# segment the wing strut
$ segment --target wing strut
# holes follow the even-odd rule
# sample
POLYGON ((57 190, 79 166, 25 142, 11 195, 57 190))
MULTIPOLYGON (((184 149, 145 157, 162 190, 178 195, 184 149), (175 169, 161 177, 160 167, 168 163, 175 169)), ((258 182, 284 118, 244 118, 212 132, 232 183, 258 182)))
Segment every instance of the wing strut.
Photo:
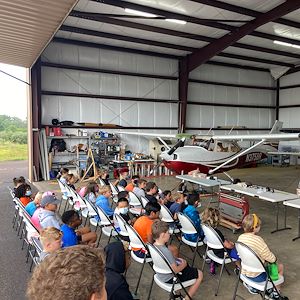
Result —
POLYGON ((261 145, 262 144, 267 140, 264 139, 256 143, 250 147, 246 149, 232 157, 228 160, 215 168, 209 171, 209 174, 212 174, 229 163, 233 161, 239 157, 247 153, 256 147, 261 145))

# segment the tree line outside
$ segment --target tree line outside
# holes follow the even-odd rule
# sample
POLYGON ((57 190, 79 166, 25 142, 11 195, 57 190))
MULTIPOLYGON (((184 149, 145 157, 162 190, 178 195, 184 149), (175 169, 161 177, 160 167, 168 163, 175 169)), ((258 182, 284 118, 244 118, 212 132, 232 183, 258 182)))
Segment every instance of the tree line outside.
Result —
POLYGON ((12 117, 5 115, 0 115, 0 161, 15 160, 23 160, 27 159, 27 121, 22 120, 16 117, 12 117))

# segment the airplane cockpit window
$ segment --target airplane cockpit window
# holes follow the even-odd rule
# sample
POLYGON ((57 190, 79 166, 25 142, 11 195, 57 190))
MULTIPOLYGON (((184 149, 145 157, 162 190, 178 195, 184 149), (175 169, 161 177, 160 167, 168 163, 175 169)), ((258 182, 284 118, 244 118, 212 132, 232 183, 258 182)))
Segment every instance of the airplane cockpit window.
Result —
POLYGON ((173 160, 177 160, 177 154, 174 154, 173 156, 173 160))
POLYGON ((217 152, 228 152, 228 145, 227 145, 228 143, 221 142, 217 142, 217 152))
POLYGON ((237 152, 241 150, 240 149, 239 145, 235 142, 231 142, 227 144, 229 144, 229 151, 233 152, 237 152))

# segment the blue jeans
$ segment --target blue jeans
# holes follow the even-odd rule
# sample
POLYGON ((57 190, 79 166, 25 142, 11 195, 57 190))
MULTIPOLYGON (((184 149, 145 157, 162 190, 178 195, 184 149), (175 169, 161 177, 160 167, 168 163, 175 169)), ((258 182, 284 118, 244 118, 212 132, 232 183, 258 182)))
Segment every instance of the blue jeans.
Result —
POLYGON ((268 273, 264 272, 255 277, 248 277, 248 276, 246 277, 253 281, 256 282, 263 282, 267 280, 267 274, 268 273))

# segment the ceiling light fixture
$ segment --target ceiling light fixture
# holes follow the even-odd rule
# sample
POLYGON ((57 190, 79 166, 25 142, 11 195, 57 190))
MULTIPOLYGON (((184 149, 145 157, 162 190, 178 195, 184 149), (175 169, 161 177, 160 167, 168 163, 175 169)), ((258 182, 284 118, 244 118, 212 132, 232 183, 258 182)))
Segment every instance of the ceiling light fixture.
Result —
POLYGON ((187 22, 183 20, 173 19, 165 19, 166 21, 175 23, 183 25, 185 25, 187 22))
POLYGON ((140 11, 127 8, 125 8, 125 12, 132 14, 139 15, 137 16, 142 16, 150 18, 157 17, 157 16, 153 14, 140 11))
POLYGON ((273 43, 276 44, 284 46, 292 47, 293 45, 290 43, 283 42, 275 40, 274 39, 273 43))

